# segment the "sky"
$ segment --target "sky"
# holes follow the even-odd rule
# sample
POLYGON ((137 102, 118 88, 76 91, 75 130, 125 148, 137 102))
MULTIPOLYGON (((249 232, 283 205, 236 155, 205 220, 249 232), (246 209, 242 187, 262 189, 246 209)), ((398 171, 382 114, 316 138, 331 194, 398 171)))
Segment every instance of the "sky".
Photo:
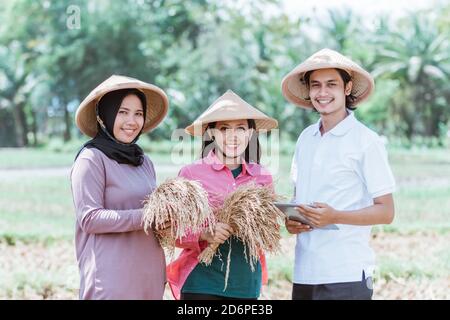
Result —
MULTIPOLYGON (((290 15, 303 15, 308 12, 312 12, 315 8, 317 14, 322 10, 327 11, 325 10, 332 8, 340 8, 347 7, 352 9, 356 13, 362 16, 370 17, 382 13, 387 13, 395 17, 403 15, 409 11, 407 10, 413 10, 426 8, 430 8, 434 0, 306 0, 281 0, 286 11, 290 13, 290 15)), ((442 2, 443 0, 436 0, 442 2)))
MULTIPOLYGON (((290 18, 295 19, 299 17, 308 17, 319 20, 323 19, 329 20, 328 9, 334 9, 341 10, 347 8, 351 9, 354 15, 361 17, 361 21, 368 30, 378 27, 377 17, 383 14, 390 18, 391 23, 395 21, 399 18, 406 15, 411 12, 415 12, 421 9, 429 9, 434 7, 438 3, 443 3, 450 0, 306 0, 280 0, 281 3, 280 10, 286 12, 290 18)), ((305 27, 315 36, 319 36, 318 30, 313 25, 305 27)))

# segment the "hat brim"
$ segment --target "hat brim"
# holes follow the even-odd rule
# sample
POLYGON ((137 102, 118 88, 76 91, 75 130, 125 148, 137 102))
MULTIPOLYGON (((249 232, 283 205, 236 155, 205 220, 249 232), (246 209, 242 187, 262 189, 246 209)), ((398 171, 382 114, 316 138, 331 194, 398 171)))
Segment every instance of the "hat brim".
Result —
POLYGON ((303 79, 306 72, 322 69, 341 69, 347 71, 351 76, 353 85, 351 93, 355 98, 353 105, 354 106, 366 100, 370 96, 374 89, 374 84, 373 77, 366 71, 361 68, 335 63, 321 63, 323 64, 300 65, 285 76, 282 81, 282 93, 285 98, 292 103, 300 107, 312 110, 313 106, 309 98, 309 90, 303 79))
MULTIPOLYGON (((241 117, 237 116, 236 117, 232 117, 225 119, 209 120, 208 122, 196 121, 189 126, 185 128, 185 132, 193 136, 203 136, 204 133, 209 123, 221 121, 227 121, 240 120, 245 119, 241 117)), ((262 132, 266 131, 266 132, 278 127, 278 121, 274 119, 270 118, 265 118, 263 119, 251 119, 255 121, 255 123, 257 132, 262 132)), ((249 118, 245 120, 250 120, 249 118)))
POLYGON ((208 124, 211 123, 221 121, 231 121, 236 120, 251 119, 255 121, 256 127, 255 129, 260 132, 272 130, 278 126, 278 121, 268 116, 245 101, 231 90, 227 90, 224 94, 215 100, 191 125, 185 128, 185 132, 194 136, 202 136, 204 133, 208 124))
POLYGON ((142 131, 143 133, 148 132, 156 127, 163 120, 167 113, 169 104, 167 96, 163 90, 153 85, 138 81, 132 82, 120 83, 116 84, 92 91, 82 102, 76 112, 76 124, 80 131, 89 136, 94 138, 97 133, 97 122, 96 118, 95 107, 98 102, 106 93, 117 90, 124 89, 137 89, 141 91, 145 94, 147 102, 146 119, 142 131))

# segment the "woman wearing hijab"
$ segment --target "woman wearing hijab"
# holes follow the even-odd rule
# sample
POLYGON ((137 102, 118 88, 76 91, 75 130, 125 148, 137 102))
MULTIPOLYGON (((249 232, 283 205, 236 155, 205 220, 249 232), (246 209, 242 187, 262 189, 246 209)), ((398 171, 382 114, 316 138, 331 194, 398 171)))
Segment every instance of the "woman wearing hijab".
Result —
POLYGON ((162 299, 165 285, 165 254, 152 232, 147 235, 144 231, 142 223, 143 201, 156 187, 156 178, 153 164, 136 143, 140 135, 156 127, 167 114, 168 102, 166 94, 158 87, 132 78, 113 75, 102 83, 90 93, 80 105, 76 114, 76 124, 83 133, 93 138, 83 146, 77 156, 71 172, 71 185, 76 214, 76 228, 75 239, 76 253, 80 274, 80 299, 162 299))

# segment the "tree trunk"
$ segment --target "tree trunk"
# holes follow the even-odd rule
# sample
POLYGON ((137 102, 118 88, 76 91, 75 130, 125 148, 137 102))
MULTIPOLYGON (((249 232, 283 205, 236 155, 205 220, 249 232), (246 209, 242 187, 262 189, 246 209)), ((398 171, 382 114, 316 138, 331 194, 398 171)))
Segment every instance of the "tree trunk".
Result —
POLYGON ((36 147, 37 147, 38 143, 37 132, 37 125, 36 112, 33 110, 31 110, 31 117, 32 115, 31 123, 31 127, 33 138, 33 146, 36 147))
POLYGON ((19 147, 23 147, 24 145, 23 136, 23 132, 24 130, 22 125, 17 107, 13 107, 12 110, 13 117, 15 125, 14 124, 15 131, 15 135, 16 145, 19 147))
POLYGON ((71 140, 71 127, 72 123, 71 122, 70 115, 69 111, 67 107, 67 103, 64 102, 64 121, 65 125, 64 138, 64 142, 67 142, 71 140))
POLYGON ((443 114, 444 110, 443 110, 442 106, 438 105, 436 101, 438 94, 431 86, 427 86, 425 91, 428 91, 431 96, 429 99, 430 103, 429 104, 429 112, 425 120, 425 132, 426 136, 433 137, 440 137, 440 131, 439 124, 443 118, 443 114))
POLYGON ((23 136, 24 146, 29 146, 29 142, 28 137, 29 128, 26 117, 25 111, 24 109, 26 102, 24 102, 19 104, 19 111, 20 117, 23 127, 23 136))
POLYGON ((400 118, 403 120, 406 126, 405 131, 404 133, 409 140, 411 140, 415 132, 414 117, 409 114, 407 107, 407 105, 403 104, 402 104, 399 109, 400 118))
POLYGON ((28 146, 28 140, 27 136, 28 130, 28 126, 27 126, 25 113, 23 109, 25 104, 24 102, 16 104, 12 109, 15 124, 16 136, 16 142, 18 147, 24 147, 28 146))

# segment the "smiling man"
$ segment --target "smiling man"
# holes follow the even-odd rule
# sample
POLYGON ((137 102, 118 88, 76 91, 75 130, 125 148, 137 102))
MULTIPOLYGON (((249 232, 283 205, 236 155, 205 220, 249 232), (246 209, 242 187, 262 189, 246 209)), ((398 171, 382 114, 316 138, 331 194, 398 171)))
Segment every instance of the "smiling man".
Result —
POLYGON ((297 221, 286 220, 286 227, 289 233, 297 234, 297 238, 292 299, 371 299, 373 292, 371 280, 375 263, 374 253, 369 244, 371 225, 392 223, 394 216, 394 203, 392 194, 396 188, 383 143, 377 134, 358 121, 353 113, 357 105, 371 95, 374 87, 374 81, 370 74, 348 58, 330 49, 323 49, 311 56, 287 75, 282 82, 282 91, 285 98, 298 106, 319 112, 320 120, 303 131, 298 139, 292 165, 292 175, 295 185, 295 199, 298 204, 297 210, 312 222, 314 229, 297 221), (339 229, 333 230, 321 228, 330 224, 336 224, 339 229))

